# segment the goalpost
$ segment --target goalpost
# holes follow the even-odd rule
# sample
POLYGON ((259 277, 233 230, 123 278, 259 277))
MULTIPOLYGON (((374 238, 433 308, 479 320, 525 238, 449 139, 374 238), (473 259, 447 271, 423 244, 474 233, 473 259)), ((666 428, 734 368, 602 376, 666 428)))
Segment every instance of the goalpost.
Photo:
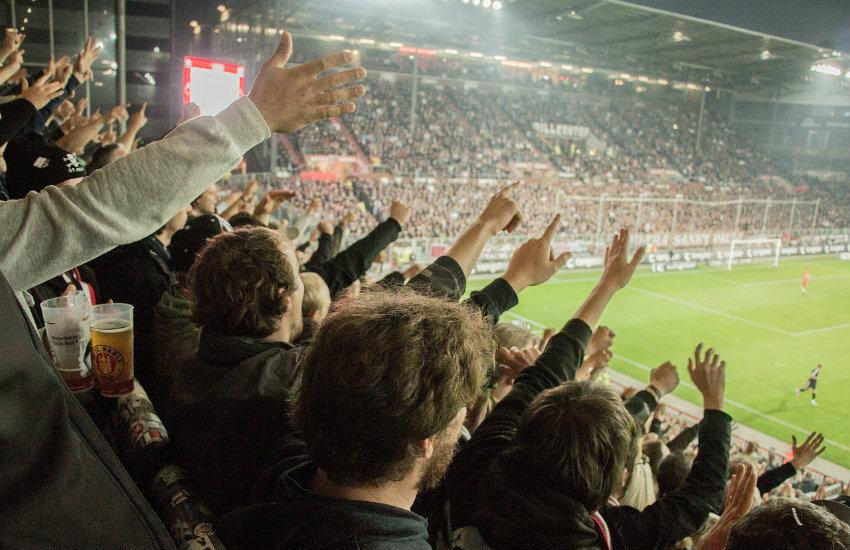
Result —
POLYGON ((736 258, 736 248, 739 252, 739 256, 748 259, 773 258, 773 266, 778 267, 781 244, 781 239, 744 239, 740 240, 736 239, 731 242, 728 256, 727 269, 731 270, 736 258))

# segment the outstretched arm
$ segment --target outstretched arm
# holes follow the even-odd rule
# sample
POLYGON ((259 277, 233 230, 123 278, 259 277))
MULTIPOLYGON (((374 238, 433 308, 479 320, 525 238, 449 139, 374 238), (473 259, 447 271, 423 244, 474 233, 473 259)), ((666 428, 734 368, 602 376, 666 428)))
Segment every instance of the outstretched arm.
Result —
POLYGON ((153 232, 213 183, 249 149, 269 136, 271 131, 294 131, 320 118, 352 112, 355 106, 347 100, 366 92, 364 87, 336 88, 366 75, 364 69, 356 69, 317 79, 319 73, 352 60, 351 53, 342 52, 293 68, 285 67, 291 53, 291 36, 285 32, 277 51, 263 66, 248 97, 239 100, 215 117, 200 117, 178 127, 163 139, 116 161, 85 178, 76 186, 49 187, 22 199, 0 203, 0 219, 7 230, 0 233, 0 268, 16 290, 28 288, 100 255, 114 246, 135 241, 153 232))

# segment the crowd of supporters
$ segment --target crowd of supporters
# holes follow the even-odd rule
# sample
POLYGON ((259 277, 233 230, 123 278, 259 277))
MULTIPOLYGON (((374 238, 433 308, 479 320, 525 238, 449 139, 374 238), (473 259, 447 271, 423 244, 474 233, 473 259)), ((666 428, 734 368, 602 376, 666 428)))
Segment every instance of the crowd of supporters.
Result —
MULTIPOLYGON (((567 263, 569 252, 554 254, 552 244, 564 225, 586 223, 582 205, 552 207, 552 184, 466 184, 385 179, 312 182, 306 179, 226 182, 244 154, 276 132, 292 134, 303 153, 356 154, 341 124, 345 122, 369 154, 400 154, 382 162, 401 170, 438 169, 447 175, 477 176, 557 152, 532 141, 516 147, 523 126, 505 119, 512 106, 422 88, 414 135, 382 122, 382 115, 404 117, 404 104, 379 86, 369 100, 361 66, 326 75, 328 70, 353 63, 346 51, 297 66, 287 65, 293 47, 288 32, 258 73, 250 93, 214 117, 189 110, 169 135, 136 150, 136 136, 145 124, 145 107, 103 106, 89 114, 75 91, 87 78, 100 49, 89 39, 74 59, 61 58, 33 77, 21 72, 23 35, 7 30, 0 54, 7 102, 0 105, 0 135, 4 145, 6 201, 0 201, 0 216, 7 231, 0 235, 0 503, 0 547, 141 548, 435 548, 467 550, 543 548, 622 549, 838 549, 850 547, 848 496, 827 497, 804 470, 823 451, 821 434, 794 443, 786 464, 764 463, 754 448, 733 449, 732 418, 725 410, 726 365, 716 350, 696 343, 692 357, 664 362, 650 372, 645 387, 617 392, 605 380, 616 333, 600 323, 607 306, 628 283, 647 251, 630 243, 631 216, 616 208, 606 212, 607 246, 599 279, 561 328, 535 335, 499 318, 518 304, 526 287, 544 284, 567 263), (116 399, 69 391, 39 336, 41 300, 79 293, 91 304, 116 302, 134 305, 133 356, 136 384, 131 396, 116 399), (433 262, 373 277, 370 268, 401 235, 444 236, 451 244, 433 262), (490 238, 502 232, 526 235, 499 276, 464 299, 467 281, 490 238), (703 416, 686 426, 658 407, 686 375, 701 396, 703 416), (112 124, 123 119, 127 129, 118 136, 112 124)), ((613 121, 608 130, 619 151, 597 167, 610 172, 622 157, 638 172, 647 157, 676 164, 664 134, 638 134, 626 141, 613 121)), ((715 154, 735 154, 722 129, 707 132, 715 154)), ((581 178, 562 189, 567 196, 599 187, 581 178)), ((613 197, 636 187, 608 181, 602 189, 613 197)), ((735 169, 713 160, 710 168, 734 175, 735 169)), ((706 174, 707 159, 695 159, 694 170, 706 174)), ((643 115, 628 124, 653 126, 643 115)), ((699 184, 688 193, 715 193, 699 184)), ((660 223, 650 210, 646 224, 660 223)))

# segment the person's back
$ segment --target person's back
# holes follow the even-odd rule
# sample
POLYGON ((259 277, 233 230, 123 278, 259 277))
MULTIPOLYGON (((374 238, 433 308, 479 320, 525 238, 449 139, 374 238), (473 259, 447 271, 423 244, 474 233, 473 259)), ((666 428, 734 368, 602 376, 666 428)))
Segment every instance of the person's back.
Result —
POLYGON ((482 385, 485 368, 494 356, 493 340, 480 313, 467 306, 399 291, 375 292, 349 300, 323 322, 305 359, 293 418, 306 443, 290 445, 280 451, 281 460, 257 482, 259 504, 232 512, 219 520, 215 530, 229 548, 330 549, 429 549, 427 520, 410 510, 419 488, 434 488, 451 459, 460 431, 466 405, 482 385))
POLYGON ((188 273, 188 291, 194 297, 193 319, 202 329, 197 353, 183 364, 176 376, 168 401, 166 422, 183 465, 201 495, 217 515, 247 503, 251 488, 275 443, 293 431, 288 422, 289 402, 297 377, 301 351, 290 343, 301 332, 301 296, 303 292, 291 244, 269 228, 254 228, 219 234, 204 247, 188 273))

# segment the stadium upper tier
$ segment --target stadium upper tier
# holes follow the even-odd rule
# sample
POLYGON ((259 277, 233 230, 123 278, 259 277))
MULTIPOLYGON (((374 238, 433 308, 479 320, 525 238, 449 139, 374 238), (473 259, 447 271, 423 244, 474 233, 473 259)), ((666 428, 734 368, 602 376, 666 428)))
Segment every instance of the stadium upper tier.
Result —
MULTIPOLYGON (((533 172, 554 174, 586 183, 603 182, 649 182, 661 179, 722 185, 747 182, 766 176, 783 176, 775 164, 720 119, 707 110, 700 130, 698 102, 660 103, 520 88, 496 89, 433 85, 423 82, 417 86, 414 106, 410 80, 399 77, 395 82, 376 77, 368 80, 369 93, 356 112, 343 121, 311 127, 296 134, 293 140, 299 154, 367 155, 375 171, 400 176, 418 176, 507 178, 533 172), (353 136, 333 128, 332 124, 346 125, 353 136), (699 131, 701 145, 698 152, 695 144, 699 131)), ((300 164, 297 159, 289 159, 292 166, 300 164)))

